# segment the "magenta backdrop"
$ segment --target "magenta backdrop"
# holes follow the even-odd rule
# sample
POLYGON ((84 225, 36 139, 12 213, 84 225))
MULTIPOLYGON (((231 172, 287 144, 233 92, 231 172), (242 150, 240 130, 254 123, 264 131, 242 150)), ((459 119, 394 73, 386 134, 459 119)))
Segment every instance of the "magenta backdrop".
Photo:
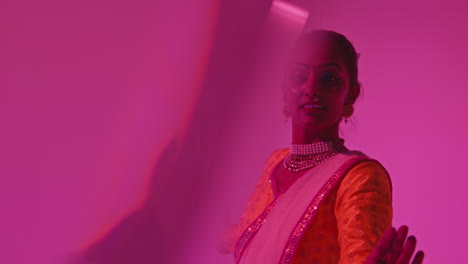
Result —
MULTIPOLYGON (((131 234, 155 228, 167 229, 161 243, 177 247, 166 252, 168 263, 230 263, 232 256, 221 256, 213 249, 219 228, 237 219, 260 173, 266 157, 275 149, 289 145, 289 123, 284 123, 278 78, 271 64, 255 55, 266 48, 259 41, 260 24, 268 13, 270 1, 198 1, 129 1, 87 0, 78 2, 7 0, 0 3, 0 120, 4 126, 0 133, 0 203, 2 210, 0 221, 0 262, 16 264, 30 263, 49 264, 62 263, 72 254, 82 251, 95 241, 111 244, 121 219, 143 208, 157 208, 151 222, 131 234), (186 169, 178 169, 180 159, 171 168, 178 172, 171 175, 151 174, 161 152, 173 137, 182 138, 188 130, 189 135, 181 146, 186 169), (157 187, 152 186, 157 176, 163 179, 157 187)), ((468 4, 463 1, 393 1, 386 3, 368 0, 350 1, 329 1, 317 5, 304 0, 293 2, 311 11, 307 28, 325 28, 342 32, 352 40, 360 53, 360 70, 363 94, 356 106, 356 113, 351 122, 343 126, 342 134, 350 147, 364 151, 384 164, 392 176, 394 192, 394 225, 407 224, 418 239, 418 247, 426 251, 426 263, 466 263, 468 258, 464 252, 468 217, 463 210, 468 198, 465 186, 468 182, 463 171, 467 135, 468 37, 466 30, 468 4)), ((162 252, 160 245, 137 239, 136 247, 162 252)), ((130 257, 135 253, 121 243, 120 253, 130 257)))

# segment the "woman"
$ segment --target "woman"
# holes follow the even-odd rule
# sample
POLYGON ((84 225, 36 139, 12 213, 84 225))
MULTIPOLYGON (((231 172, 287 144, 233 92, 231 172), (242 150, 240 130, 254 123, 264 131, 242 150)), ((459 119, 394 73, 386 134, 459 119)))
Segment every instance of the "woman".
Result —
POLYGON ((379 239, 392 224, 391 182, 387 172, 379 163, 360 152, 350 151, 344 146, 344 141, 339 138, 339 125, 342 120, 346 121, 354 112, 353 106, 360 93, 357 63, 358 55, 353 46, 343 35, 332 31, 318 30, 307 33, 300 39, 293 55, 292 66, 283 90, 285 102, 284 114, 292 119, 292 143, 291 148, 275 151, 268 160, 262 175, 239 223, 232 231, 228 248, 235 255, 236 263, 347 263, 363 263, 376 246, 379 239))

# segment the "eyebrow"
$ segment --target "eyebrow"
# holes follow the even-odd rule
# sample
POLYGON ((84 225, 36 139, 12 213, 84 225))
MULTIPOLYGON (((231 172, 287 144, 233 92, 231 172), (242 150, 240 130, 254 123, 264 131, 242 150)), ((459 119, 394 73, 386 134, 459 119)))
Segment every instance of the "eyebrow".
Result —
POLYGON ((339 68, 337 69, 342 70, 341 66, 339 64, 335 63, 329 63, 323 64, 316 66, 312 66, 308 64, 302 63, 296 63, 296 66, 302 66, 300 67, 309 69, 312 68, 317 68, 332 67, 339 68))

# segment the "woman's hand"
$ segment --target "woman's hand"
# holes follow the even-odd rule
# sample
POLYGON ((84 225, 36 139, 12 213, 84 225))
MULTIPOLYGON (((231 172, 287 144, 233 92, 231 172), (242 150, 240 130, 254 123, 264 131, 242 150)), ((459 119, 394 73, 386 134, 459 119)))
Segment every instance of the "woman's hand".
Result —
MULTIPOLYGON (((393 227, 387 230, 382 237, 378 242, 373 252, 369 256, 364 264, 409 264, 415 250, 416 244, 416 238, 413 236, 406 238, 408 234, 408 226, 402 226, 396 231, 393 227)), ((410 264, 421 264, 425 255, 422 251, 418 251, 410 264)))

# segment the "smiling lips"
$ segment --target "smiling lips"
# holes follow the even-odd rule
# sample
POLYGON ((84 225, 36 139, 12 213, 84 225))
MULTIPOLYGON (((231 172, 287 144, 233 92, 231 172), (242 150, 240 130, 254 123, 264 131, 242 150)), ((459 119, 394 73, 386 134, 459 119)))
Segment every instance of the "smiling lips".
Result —
POLYGON ((321 110, 325 110, 326 106, 320 104, 314 103, 306 103, 301 106, 301 109, 313 110, 317 110, 317 111, 321 110))

